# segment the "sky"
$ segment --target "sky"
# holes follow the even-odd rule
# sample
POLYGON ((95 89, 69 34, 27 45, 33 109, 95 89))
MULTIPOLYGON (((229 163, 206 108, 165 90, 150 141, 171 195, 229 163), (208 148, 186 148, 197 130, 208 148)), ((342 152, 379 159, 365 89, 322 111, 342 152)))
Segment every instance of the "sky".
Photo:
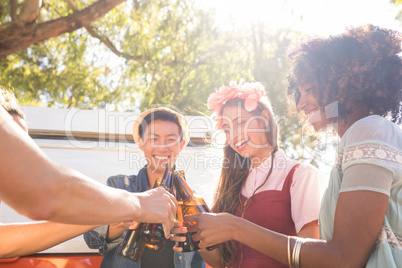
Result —
POLYGON ((393 29, 402 30, 401 22, 395 20, 396 15, 402 10, 402 5, 396 6, 390 3, 390 0, 246 0, 201 0, 200 4, 202 8, 215 8, 216 20, 217 25, 221 28, 250 25, 251 21, 261 20, 265 22, 267 26, 273 29, 284 28, 289 28, 302 31, 311 36, 325 36, 342 32, 349 26, 357 26, 368 23, 393 29), (229 22, 231 17, 235 21, 229 22))

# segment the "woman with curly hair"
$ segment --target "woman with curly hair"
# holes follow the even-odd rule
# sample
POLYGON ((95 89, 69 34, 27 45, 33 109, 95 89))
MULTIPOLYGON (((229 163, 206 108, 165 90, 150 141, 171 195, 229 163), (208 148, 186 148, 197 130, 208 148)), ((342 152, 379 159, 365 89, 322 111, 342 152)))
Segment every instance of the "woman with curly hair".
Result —
POLYGON ((289 94, 294 97, 299 111, 307 115, 310 123, 316 131, 335 130, 341 138, 336 163, 330 175, 329 186, 323 198, 319 219, 321 240, 299 238, 280 234, 254 225, 241 218, 223 217, 219 214, 209 214, 189 216, 185 220, 198 222, 187 229, 191 232, 198 232, 192 237, 200 242, 200 248, 230 240, 236 240, 269 256, 291 267, 402 267, 402 130, 399 124, 402 122, 402 64, 401 55, 402 35, 398 32, 369 25, 350 29, 344 34, 324 39, 316 39, 304 44, 289 55, 296 61, 289 75, 289 94), (208 218, 218 218, 231 221, 227 229, 220 229, 216 233, 208 222, 208 218))

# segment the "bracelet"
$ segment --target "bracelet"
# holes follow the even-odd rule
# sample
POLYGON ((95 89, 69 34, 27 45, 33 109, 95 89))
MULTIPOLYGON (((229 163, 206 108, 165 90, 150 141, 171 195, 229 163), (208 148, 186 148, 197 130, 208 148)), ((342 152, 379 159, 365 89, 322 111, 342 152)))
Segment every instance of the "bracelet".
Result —
POLYGON ((288 267, 292 268, 291 258, 290 247, 290 236, 287 236, 287 247, 288 263, 288 267))
POLYGON ((300 266, 300 253, 301 247, 304 241, 305 240, 301 238, 297 238, 296 242, 293 248, 292 258, 291 262, 292 268, 299 268, 300 266))
POLYGON ((299 241, 297 238, 293 247, 291 262, 291 268, 294 268, 295 266, 295 256, 296 250, 295 250, 297 247, 299 243, 299 241))

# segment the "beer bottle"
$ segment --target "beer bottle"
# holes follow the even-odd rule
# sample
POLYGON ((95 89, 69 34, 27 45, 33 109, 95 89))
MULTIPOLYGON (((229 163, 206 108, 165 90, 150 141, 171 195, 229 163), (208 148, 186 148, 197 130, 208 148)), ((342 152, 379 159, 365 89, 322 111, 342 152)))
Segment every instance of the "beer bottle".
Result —
POLYGON ((141 235, 142 233, 143 223, 141 223, 136 230, 128 230, 126 235, 118 250, 118 254, 133 261, 138 262, 140 259, 142 255, 145 248, 145 243, 142 238, 141 235))
MULTIPOLYGON (((175 177, 176 199, 178 202, 179 206, 177 214, 178 221, 183 221, 183 217, 187 215, 192 215, 205 212, 210 212, 210 211, 204 199, 193 192, 186 182, 185 178, 184 171, 177 171, 175 177)), ((199 241, 194 241, 192 238, 193 233, 188 232, 184 234, 177 234, 177 235, 186 237, 186 242, 179 242, 178 246, 183 248, 183 252, 188 252, 195 251, 199 250, 199 241)), ((211 250, 217 247, 219 245, 214 245, 210 247, 207 247, 207 250, 211 250)))
MULTIPOLYGON (((162 224, 151 223, 147 223, 144 227, 142 232, 144 241, 151 247, 155 246, 162 249, 166 239, 164 233, 162 224)), ((163 187, 167 191, 173 194, 173 186, 174 176, 175 164, 168 163, 165 168, 161 183, 159 187, 163 187)))
MULTIPOLYGON (((140 223, 136 230, 128 230, 126 235, 118 250, 118 254, 135 262, 139 262, 142 256, 145 246, 149 248, 160 252, 163 248, 157 246, 147 245, 144 241, 142 237, 142 233, 145 223, 140 223)), ((158 187, 161 183, 161 178, 157 178, 152 188, 158 187)))

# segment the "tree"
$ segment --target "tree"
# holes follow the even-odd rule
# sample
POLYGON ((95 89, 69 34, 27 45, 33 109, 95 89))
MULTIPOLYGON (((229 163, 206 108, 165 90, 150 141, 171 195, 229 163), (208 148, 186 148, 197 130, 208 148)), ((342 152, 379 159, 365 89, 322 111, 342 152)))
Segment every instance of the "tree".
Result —
MULTIPOLYGON (((402 0, 391 0, 391 4, 392 3, 396 6, 400 5, 402 4, 402 0)), ((402 23, 402 9, 397 15, 395 19, 401 21, 402 23)))
MULTIPOLYGON (((48 15, 48 13, 42 11, 43 8, 41 0, 26 0, 21 7, 16 0, 9 0, 9 15, 2 14, 3 18, 12 19, 8 22, 4 22, 0 27, 0 58, 4 57, 21 50, 27 48, 31 45, 68 32, 72 32, 82 27, 86 27, 90 28, 89 24, 103 16, 109 11, 125 0, 99 0, 86 8, 78 11, 72 0, 66 0, 73 12, 71 13, 65 10, 58 19, 48 15), (41 22, 44 18, 46 22, 41 22)), ((52 3, 56 5, 57 1, 52 3)))
MULTIPOLYGON (((215 27, 212 11, 197 8, 196 0, 135 0, 117 6, 102 17, 91 24, 77 30, 47 39, 10 55, 0 60, 0 84, 12 86, 22 104, 85 108, 104 108, 109 104, 114 104, 120 110, 129 111, 140 108, 142 110, 157 104, 173 105, 186 114, 208 114, 206 103, 208 96, 215 89, 232 81, 258 81, 264 83, 281 126, 282 147, 298 159, 313 158, 304 151, 306 141, 312 153, 316 152, 310 138, 303 138, 298 131, 301 126, 297 117, 289 117, 286 93, 287 82, 286 77, 290 62, 287 57, 288 45, 301 34, 286 30, 272 30, 261 22, 256 22, 246 29, 235 28, 223 30, 215 27)), ((68 0, 61 2, 51 0, 41 7, 41 18, 51 21, 71 16, 96 5, 99 1, 85 8, 84 2, 68 0)), ((1 18, 3 23, 6 18, 4 11, 1 18)))
MULTIPOLYGON (((228 54, 225 50, 227 45, 218 41, 217 29, 213 27, 212 15, 196 7, 196 1, 190 0, 167 1, 157 0, 137 0, 118 6, 109 12, 102 18, 91 24, 91 28, 96 29, 96 40, 88 27, 52 38, 11 55, 0 62, 1 83, 14 87, 17 95, 23 104, 86 108, 103 107, 110 103, 114 103, 122 110, 132 110, 141 102, 141 110, 155 103, 173 103, 180 108, 205 111, 205 103, 210 90, 226 82, 232 75, 233 67, 228 67, 217 53, 228 54)), ((67 5, 70 1, 60 3, 51 1, 45 8, 51 16, 56 11, 66 15, 72 5, 67 5)), ((240 65, 234 65, 236 70, 240 70, 240 65)))
POLYGON ((124 0, 101 0, 90 3, 69 0, 61 1, 50 0, 42 4, 38 1, 27 0, 20 6, 16 0, 9 0, 9 10, 6 3, 1 6, 0 20, 1 24, 0 31, 2 44, 0 66, 1 73, 0 78, 1 84, 12 87, 23 105, 45 105, 49 106, 89 108, 94 102, 103 106, 113 100, 110 96, 109 86, 100 79, 109 72, 107 66, 97 64, 95 58, 88 59, 88 52, 96 45, 103 43, 110 46, 110 42, 95 28, 95 21, 122 2, 124 0))
POLYGON ((249 39, 252 47, 250 51, 253 55, 252 72, 254 78, 265 86, 268 97, 273 107, 280 130, 281 148, 286 151, 288 156, 295 159, 309 160, 316 165, 319 149, 313 143, 316 137, 308 135, 302 131, 303 127, 300 119, 297 115, 294 106, 290 106, 286 95, 287 87, 287 73, 291 66, 291 62, 287 56, 292 43, 304 35, 287 29, 272 30, 263 21, 255 21, 250 25, 251 31, 247 31, 250 35, 249 39))

